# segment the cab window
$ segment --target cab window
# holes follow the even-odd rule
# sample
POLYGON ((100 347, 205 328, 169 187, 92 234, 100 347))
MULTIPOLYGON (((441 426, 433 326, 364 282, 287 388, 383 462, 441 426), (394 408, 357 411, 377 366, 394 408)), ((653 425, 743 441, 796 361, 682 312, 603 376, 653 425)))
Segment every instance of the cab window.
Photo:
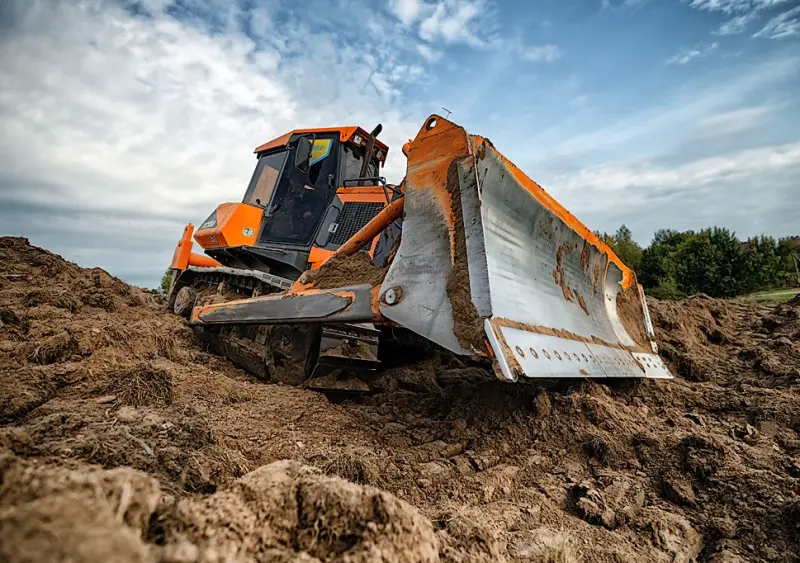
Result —
MULTIPOLYGON (((343 180, 352 180, 360 177, 365 150, 363 147, 356 147, 348 143, 343 145, 343 180)), ((368 177, 376 177, 379 175, 378 162, 373 157, 370 161, 366 175, 368 177)), ((346 185, 352 186, 356 185, 356 183, 350 183, 346 185)))
POLYGON ((286 160, 287 152, 285 149, 278 152, 264 155, 259 158, 257 165, 244 198, 243 203, 264 207, 268 205, 272 196, 283 166, 286 160))

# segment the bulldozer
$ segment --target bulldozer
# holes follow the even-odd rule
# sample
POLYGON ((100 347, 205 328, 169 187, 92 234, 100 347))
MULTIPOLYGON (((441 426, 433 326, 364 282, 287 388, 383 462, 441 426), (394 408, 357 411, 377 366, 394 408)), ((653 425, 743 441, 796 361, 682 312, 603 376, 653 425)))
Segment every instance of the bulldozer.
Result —
POLYGON ((168 309, 183 317, 213 349, 262 379, 324 390, 363 393, 382 365, 383 347, 400 340, 410 346, 431 346, 459 358, 485 364, 500 380, 517 383, 548 378, 671 378, 659 356, 644 294, 633 273, 602 240, 497 150, 489 139, 469 133, 462 127, 434 113, 425 120, 415 138, 403 145, 407 172, 400 184, 390 184, 380 174, 390 148, 379 140, 380 124, 370 132, 357 126, 295 130, 255 148, 256 166, 242 201, 220 204, 195 232, 192 223, 186 226, 169 265, 174 273, 168 299, 168 309), (205 253, 192 252, 195 241, 205 253))

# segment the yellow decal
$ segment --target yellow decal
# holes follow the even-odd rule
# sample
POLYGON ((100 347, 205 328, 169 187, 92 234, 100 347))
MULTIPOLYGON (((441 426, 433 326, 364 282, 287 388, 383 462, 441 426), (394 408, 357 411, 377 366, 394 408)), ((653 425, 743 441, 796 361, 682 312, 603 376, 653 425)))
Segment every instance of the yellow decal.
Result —
POLYGON ((332 145, 332 139, 316 139, 313 144, 309 164, 312 165, 326 158, 330 153, 332 145))

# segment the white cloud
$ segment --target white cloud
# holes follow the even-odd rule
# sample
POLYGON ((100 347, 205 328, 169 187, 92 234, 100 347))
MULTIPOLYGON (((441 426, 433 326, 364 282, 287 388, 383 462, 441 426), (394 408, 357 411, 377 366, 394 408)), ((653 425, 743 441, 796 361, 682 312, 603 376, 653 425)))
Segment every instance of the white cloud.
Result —
POLYGON ((494 23, 488 23, 492 15, 491 0, 436 0, 432 2, 421 0, 390 0, 389 8, 404 25, 409 26, 417 24, 417 32, 420 38, 430 43, 440 42, 446 44, 464 43, 476 47, 485 47, 490 34, 494 29, 494 23))
POLYGON ((765 105, 741 108, 707 116, 698 120, 694 128, 695 134, 700 137, 722 137, 751 130, 763 124, 768 116, 773 112, 775 108, 765 105))
POLYGON ((734 230, 741 236, 769 233, 780 235, 797 234, 796 218, 800 212, 800 199, 793 197, 796 189, 796 179, 800 174, 800 142, 746 150, 714 157, 694 160, 678 166, 666 166, 645 158, 599 166, 556 177, 548 185, 548 189, 568 208, 588 223, 607 230, 614 229, 624 221, 642 242, 646 242, 646 237, 659 228, 698 229, 715 225, 725 226, 734 230))
POLYGON ((424 3, 422 0, 391 0, 390 4, 390 8, 400 20, 402 22, 407 25, 416 21, 422 10, 424 3))
POLYGON ((716 11, 729 14, 766 10, 780 5, 792 0, 683 0, 689 3, 690 7, 713 12, 716 11))
MULTIPOLYGON (((715 34, 720 36, 740 34, 745 30, 746 26, 764 12, 776 9, 789 2, 795 2, 795 0, 684 0, 690 7, 711 12, 719 12, 733 17, 721 25, 715 34)), ((761 30, 755 33, 752 37, 764 37, 772 39, 781 39, 800 34, 800 6, 795 6, 787 11, 771 18, 761 30)))
POLYGON ((769 20, 765 26, 759 31, 752 36, 755 37, 764 37, 772 39, 784 39, 791 36, 800 35, 800 6, 797 6, 769 20))
POLYGON ((523 49, 520 55, 522 59, 529 61, 541 62, 552 62, 562 57, 563 53, 559 45, 549 44, 544 45, 532 46, 523 49))
MULTIPOLYGON (((718 71, 711 75, 698 77, 671 89, 648 106, 627 111, 622 116, 611 116, 603 125, 591 127, 583 123, 585 116, 577 117, 581 122, 576 134, 564 137, 565 124, 540 131, 538 142, 553 161, 573 163, 569 169, 573 169, 578 162, 618 159, 620 155, 638 155, 651 154, 655 150, 673 150, 675 145, 682 146, 686 144, 686 133, 702 136, 705 144, 714 129, 722 133, 726 120, 736 123, 741 130, 777 113, 784 103, 791 103, 791 98, 787 100, 773 98, 772 103, 753 106, 747 103, 755 96, 763 99, 765 92, 781 92, 800 67, 800 58, 776 58, 765 63, 738 68, 731 72, 718 71)), ((540 168, 543 163, 530 158, 530 166, 540 168)), ((525 164, 520 157, 518 164, 525 164)))
POLYGON ((194 24, 172 18, 151 4, 152 16, 138 17, 111 0, 94 4, 19 0, 11 6, 14 16, 0 36, 0 221, 4 233, 29 234, 33 241, 89 265, 95 263, 139 283, 157 283, 186 221, 201 222, 219 202, 240 200, 255 163, 252 148, 295 127, 358 124, 370 129, 379 121, 385 126, 382 139, 392 146, 384 175, 397 182, 406 170, 401 144, 415 134, 426 114, 403 97, 400 90, 409 80, 424 80, 424 68, 404 61, 397 50, 374 48, 372 58, 362 44, 346 45, 330 34, 314 32, 291 18, 272 30, 258 46, 240 30, 224 30, 211 34, 194 24), (26 215, 15 214, 14 209, 26 209, 26 215))
POLYGON ((743 32, 748 24, 756 17, 754 12, 738 15, 723 23, 715 33, 722 36, 739 34, 743 32))
POLYGON ((675 55, 666 60, 667 64, 686 64, 696 59, 705 57, 717 49, 718 43, 714 42, 709 44, 700 44, 693 47, 683 49, 675 55))
POLYGON ((420 55, 422 55, 427 61, 431 62, 435 62, 441 59, 442 55, 442 52, 432 48, 430 46, 423 44, 417 44, 416 48, 420 55))
POLYGON ((485 0, 445 0, 436 3, 431 13, 421 21, 419 28, 419 34, 422 39, 429 41, 441 40, 447 43, 463 42, 475 46, 480 46, 485 43, 479 34, 474 21, 486 10, 487 4, 485 0))

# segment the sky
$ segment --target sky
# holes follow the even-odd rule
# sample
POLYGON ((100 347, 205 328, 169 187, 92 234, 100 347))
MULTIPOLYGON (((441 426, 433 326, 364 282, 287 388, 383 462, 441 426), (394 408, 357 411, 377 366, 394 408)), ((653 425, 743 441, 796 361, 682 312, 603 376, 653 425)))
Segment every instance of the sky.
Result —
POLYGON ((624 222, 644 246, 658 229, 700 229, 717 224, 742 237, 800 235, 800 0, 77 0, 2 0, 0 14, 0 235, 19 235, 84 266, 99 266, 132 284, 156 287, 186 223, 203 221, 220 202, 241 200, 255 164, 253 148, 296 127, 384 124, 381 139, 391 146, 384 176, 398 183, 406 171, 401 145, 416 134, 428 115, 451 110, 450 119, 485 137, 593 230, 614 232, 624 222))

